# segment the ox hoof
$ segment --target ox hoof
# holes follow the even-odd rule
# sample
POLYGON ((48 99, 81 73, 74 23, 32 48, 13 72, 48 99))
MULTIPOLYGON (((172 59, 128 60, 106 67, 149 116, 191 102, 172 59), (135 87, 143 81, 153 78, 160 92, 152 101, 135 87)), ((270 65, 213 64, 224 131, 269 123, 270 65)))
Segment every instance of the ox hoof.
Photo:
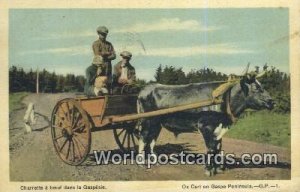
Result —
POLYGON ((218 166, 215 170, 215 171, 217 174, 221 174, 224 173, 225 170, 223 168, 219 167, 218 166))
POLYGON ((146 161, 143 160, 143 161, 136 162, 137 166, 144 168, 146 168, 146 164, 147 166, 146 161))
POLYGON ((138 166, 142 168, 146 168, 147 167, 143 164, 139 164, 138 166))
POLYGON ((137 166, 142 168, 146 168, 146 165, 144 164, 137 164, 137 166))
POLYGON ((209 169, 211 170, 205 169, 205 175, 209 177, 214 176, 216 174, 215 169, 209 169))

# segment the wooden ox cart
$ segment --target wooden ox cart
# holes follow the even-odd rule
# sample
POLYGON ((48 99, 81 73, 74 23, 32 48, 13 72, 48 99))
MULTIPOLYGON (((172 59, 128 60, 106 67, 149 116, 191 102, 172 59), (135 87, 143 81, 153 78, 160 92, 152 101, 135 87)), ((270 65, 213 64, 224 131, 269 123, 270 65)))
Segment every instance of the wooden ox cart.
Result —
POLYGON ((137 95, 111 95, 95 97, 80 97, 63 99, 57 103, 53 110, 51 120, 51 130, 53 143, 58 156, 66 163, 72 165, 79 165, 86 159, 89 153, 91 145, 91 132, 112 129, 116 142, 121 150, 125 151, 137 147, 139 136, 139 131, 136 127, 136 123, 138 119, 166 114, 213 105, 222 103, 222 100, 217 97, 234 84, 233 82, 228 82, 223 84, 212 93, 214 99, 202 101, 195 103, 168 108, 144 113, 137 113, 137 108, 136 103, 137 99, 137 95))

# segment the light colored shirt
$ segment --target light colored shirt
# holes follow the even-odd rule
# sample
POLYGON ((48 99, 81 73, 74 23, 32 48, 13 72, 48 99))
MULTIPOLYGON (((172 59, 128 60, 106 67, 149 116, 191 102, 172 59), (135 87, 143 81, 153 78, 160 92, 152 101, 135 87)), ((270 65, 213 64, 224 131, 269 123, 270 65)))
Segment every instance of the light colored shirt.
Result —
POLYGON ((127 65, 126 67, 123 63, 121 66, 122 66, 122 70, 121 74, 120 79, 124 80, 128 80, 128 70, 127 65))

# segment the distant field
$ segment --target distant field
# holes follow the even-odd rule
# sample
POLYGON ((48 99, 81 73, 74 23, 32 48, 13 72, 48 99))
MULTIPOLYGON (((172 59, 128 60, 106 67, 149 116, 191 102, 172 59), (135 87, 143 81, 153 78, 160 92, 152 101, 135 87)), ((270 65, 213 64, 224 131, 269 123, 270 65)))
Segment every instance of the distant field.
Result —
POLYGON ((9 111, 12 112, 14 110, 19 109, 23 107, 23 103, 22 105, 21 101, 24 97, 28 95, 28 93, 26 92, 18 92, 16 93, 10 93, 9 96, 9 111))
POLYGON ((243 139, 257 142, 264 143, 285 147, 290 147, 290 137, 291 139, 290 132, 291 134, 290 127, 290 114, 280 114, 274 113, 267 111, 259 111, 261 112, 256 112, 244 118, 239 119, 239 121, 234 125, 231 128, 225 136, 232 138, 243 139))

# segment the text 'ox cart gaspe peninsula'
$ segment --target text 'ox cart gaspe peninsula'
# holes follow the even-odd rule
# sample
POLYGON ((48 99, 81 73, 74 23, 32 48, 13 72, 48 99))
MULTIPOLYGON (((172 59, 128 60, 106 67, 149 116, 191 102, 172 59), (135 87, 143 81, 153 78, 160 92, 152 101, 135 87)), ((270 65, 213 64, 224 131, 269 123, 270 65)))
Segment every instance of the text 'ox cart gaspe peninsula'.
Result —
MULTIPOLYGON (((156 85, 165 89, 181 89, 181 87, 188 89, 195 89, 199 94, 204 91, 206 95, 205 97, 199 95, 198 100, 191 103, 187 103, 165 107, 156 106, 153 110, 139 110, 138 102, 144 89, 147 89, 147 85, 138 95, 110 95, 91 97, 79 96, 75 98, 67 98, 62 100, 57 103, 53 110, 51 120, 51 130, 53 143, 58 156, 66 163, 72 165, 79 165, 84 162, 90 152, 91 144, 91 132, 112 129, 116 142, 122 151, 127 151, 135 149, 139 143, 140 135, 140 129, 138 125, 142 120, 154 118, 170 114, 170 115, 190 110, 217 105, 223 106, 223 113, 227 116, 231 123, 234 123, 241 111, 237 111, 246 108, 260 109, 265 108, 272 108, 273 102, 270 96, 261 86, 257 79, 266 73, 266 71, 259 74, 247 73, 240 77, 230 78, 226 81, 218 82, 200 83, 181 86, 166 86, 158 84, 148 85, 150 88, 156 85), (239 102, 244 102, 243 107, 237 106, 236 102, 237 98, 239 102)), ((214 133, 214 140, 220 140, 220 134, 215 134, 221 130, 218 124, 210 130, 214 133)), ((207 140, 211 139, 209 135, 205 135, 200 129, 207 144, 207 140)), ((199 118, 201 123, 201 112, 199 118)), ((220 143, 216 141, 216 146, 220 143)))

